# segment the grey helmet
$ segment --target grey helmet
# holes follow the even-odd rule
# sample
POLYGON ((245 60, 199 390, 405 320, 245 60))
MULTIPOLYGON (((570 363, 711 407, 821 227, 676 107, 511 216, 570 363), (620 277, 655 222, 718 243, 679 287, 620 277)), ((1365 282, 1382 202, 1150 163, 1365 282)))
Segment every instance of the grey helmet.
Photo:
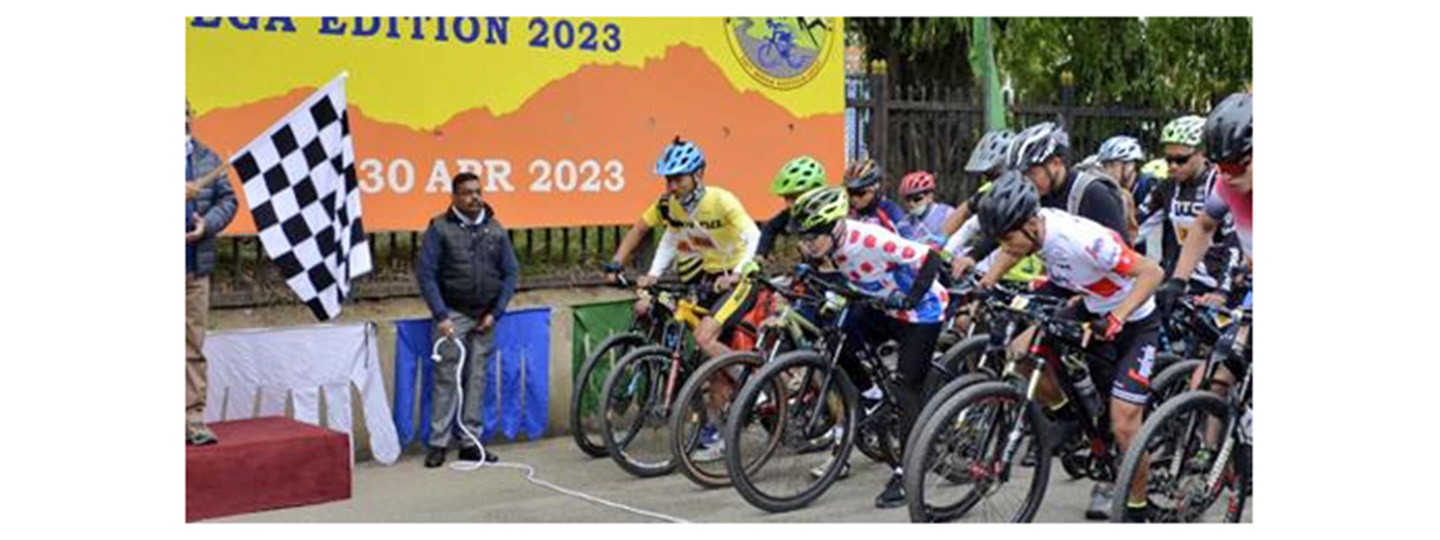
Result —
POLYGON ((1042 164, 1051 157, 1058 155, 1063 159, 1067 157, 1070 144, 1068 135, 1064 128, 1053 122, 1044 122, 1029 127, 1018 134, 1011 146, 1007 168, 1023 170, 1033 165, 1042 164))
POLYGON ((1004 166, 1006 162, 1011 143, 1015 136, 1009 130, 998 130, 985 133, 977 143, 964 167, 965 172, 983 174, 1004 166))

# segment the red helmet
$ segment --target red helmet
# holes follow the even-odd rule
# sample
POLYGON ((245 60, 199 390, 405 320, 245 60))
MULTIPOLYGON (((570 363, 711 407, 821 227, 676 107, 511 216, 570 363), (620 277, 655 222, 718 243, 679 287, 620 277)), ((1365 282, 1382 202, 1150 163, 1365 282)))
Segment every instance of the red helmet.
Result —
POLYGON ((934 177, 931 173, 924 171, 916 171, 908 174, 902 179, 899 190, 901 196, 907 196, 916 193, 920 193, 934 191, 936 187, 936 182, 934 177))

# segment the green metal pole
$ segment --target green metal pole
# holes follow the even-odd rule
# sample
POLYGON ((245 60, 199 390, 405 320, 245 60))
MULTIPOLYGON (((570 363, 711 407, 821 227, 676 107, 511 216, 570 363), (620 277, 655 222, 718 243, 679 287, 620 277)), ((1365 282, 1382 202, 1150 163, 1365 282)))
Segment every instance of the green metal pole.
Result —
POLYGON ((977 17, 972 20, 972 41, 969 53, 971 66, 981 82, 985 111, 984 115, 986 130, 991 131, 1006 128, 1006 118, 1004 105, 1000 91, 999 78, 994 55, 992 36, 990 30, 990 17, 977 17))

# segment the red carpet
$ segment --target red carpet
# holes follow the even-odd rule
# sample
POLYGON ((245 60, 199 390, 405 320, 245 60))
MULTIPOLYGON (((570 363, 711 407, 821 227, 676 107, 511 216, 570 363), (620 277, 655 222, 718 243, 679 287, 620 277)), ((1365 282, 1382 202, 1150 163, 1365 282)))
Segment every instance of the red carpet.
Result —
POLYGON ((271 417, 210 424, 220 440, 218 444, 201 447, 187 446, 187 522, 272 509, 322 503, 350 498, 352 485, 349 441, 346 434, 280 417, 271 417))

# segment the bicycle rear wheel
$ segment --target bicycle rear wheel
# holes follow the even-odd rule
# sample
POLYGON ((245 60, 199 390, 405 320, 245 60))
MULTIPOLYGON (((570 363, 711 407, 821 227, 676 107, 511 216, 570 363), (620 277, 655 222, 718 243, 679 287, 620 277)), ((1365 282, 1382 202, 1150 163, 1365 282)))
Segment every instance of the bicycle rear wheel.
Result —
POLYGON ((858 392, 840 369, 831 369, 825 357, 815 351, 805 350, 784 354, 763 367, 736 397, 725 432, 727 467, 735 488, 748 503, 770 512, 786 512, 806 506, 824 493, 838 479, 854 445, 858 392), (773 447, 769 438, 749 436, 757 429, 765 426, 779 433, 779 445, 773 447))
POLYGON ((1038 409, 1026 401, 1025 394, 1011 384, 992 381, 973 384, 947 399, 924 425, 912 451, 907 452, 904 468, 904 481, 911 519, 915 522, 939 522, 960 520, 978 522, 1028 522, 1032 520, 1044 497, 1051 461, 1048 457, 1040 459, 1034 468, 1019 467, 1025 443, 1049 448, 1046 426, 1038 409))
MULTIPOLYGON (((699 454, 708 450, 700 443, 709 429, 715 429, 717 440, 730 414, 735 394, 741 384, 753 378, 764 362, 759 354, 752 352, 737 352, 712 359, 701 366, 686 382, 676 400, 676 412, 672 418, 672 451, 682 473, 699 486, 709 488, 728 486, 731 482, 725 461, 721 459, 704 461, 699 454)), ((759 467, 771 453, 763 451, 752 456, 747 468, 759 467)), ((779 432, 768 431, 769 439, 768 446, 772 451, 780 443, 779 432)), ((763 438, 767 433, 762 423, 756 433, 763 438)))
POLYGON ((652 346, 635 350, 618 363, 607 378, 601 394, 603 407, 600 431, 609 455, 624 470, 641 478, 660 476, 672 472, 676 465, 671 451, 670 408, 666 402, 666 386, 673 370, 672 350, 659 346, 652 346))
MULTIPOLYGON (((1168 400, 1189 390, 1192 376, 1195 370, 1204 370, 1205 361, 1197 359, 1186 359, 1182 360, 1178 359, 1167 363, 1166 367, 1157 371, 1158 375, 1152 378, 1150 387, 1151 393, 1149 404, 1149 410, 1154 411, 1168 400)), ((1169 355, 1169 353, 1157 354, 1157 366, 1160 366, 1160 357, 1169 355)))
POLYGON ((606 457, 608 453, 600 433, 601 412, 600 395, 606 378, 615 364, 632 350, 645 344, 645 338, 638 333, 627 333, 612 336, 600 343, 582 365, 575 380, 570 407, 570 430, 577 447, 592 457, 606 457))
POLYGON ((1145 423, 1122 461, 1115 485, 1126 488, 1117 490, 1112 506, 1111 521, 1120 520, 1133 483, 1143 467, 1148 476, 1144 485, 1149 508, 1147 520, 1158 522, 1218 522, 1241 519, 1248 497, 1249 449, 1232 439, 1235 435, 1234 429, 1226 429, 1233 410, 1225 400, 1209 391, 1193 390, 1171 399, 1157 410, 1145 423), (1220 425, 1217 438, 1209 442, 1207 432, 1220 425), (1229 504, 1217 509, 1214 503, 1228 494, 1229 504))

